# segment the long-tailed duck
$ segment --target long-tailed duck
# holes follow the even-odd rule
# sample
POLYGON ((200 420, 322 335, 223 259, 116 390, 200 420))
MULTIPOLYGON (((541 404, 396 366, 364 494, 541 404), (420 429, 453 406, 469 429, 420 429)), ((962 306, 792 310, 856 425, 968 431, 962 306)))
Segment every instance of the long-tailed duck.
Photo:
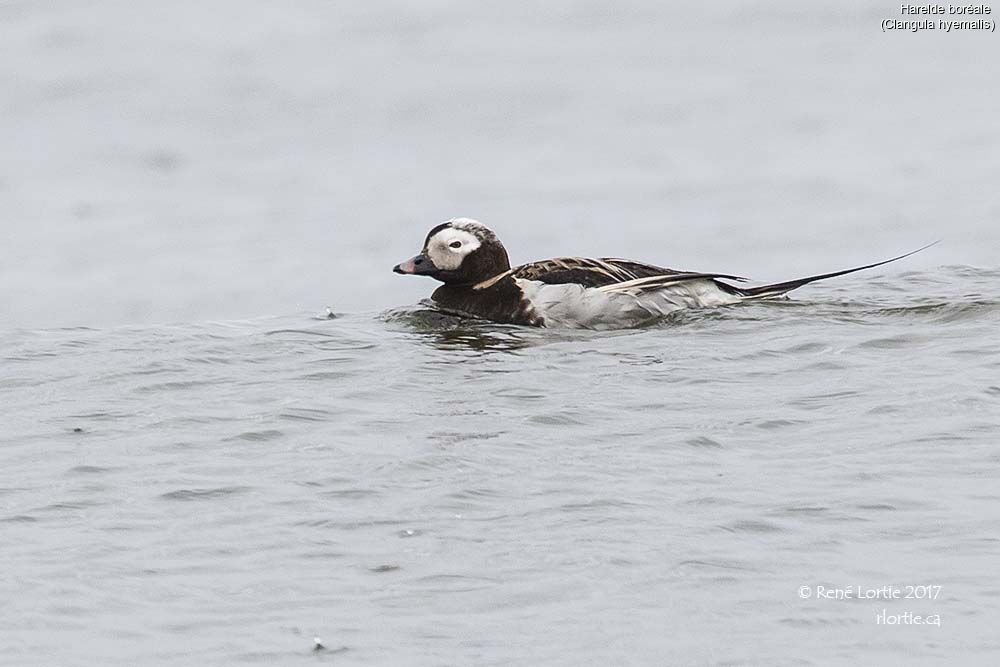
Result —
POLYGON ((625 259, 561 257, 511 267, 506 250, 492 230, 472 219, 455 218, 430 229, 420 254, 393 267, 396 273, 429 276, 445 283, 434 291, 432 299, 441 310, 510 324, 605 329, 641 325, 683 308, 711 307, 782 296, 808 283, 875 267, 904 258, 924 248, 887 260, 859 267, 760 286, 736 286, 730 282, 745 282, 745 278, 727 274, 680 271, 625 259))

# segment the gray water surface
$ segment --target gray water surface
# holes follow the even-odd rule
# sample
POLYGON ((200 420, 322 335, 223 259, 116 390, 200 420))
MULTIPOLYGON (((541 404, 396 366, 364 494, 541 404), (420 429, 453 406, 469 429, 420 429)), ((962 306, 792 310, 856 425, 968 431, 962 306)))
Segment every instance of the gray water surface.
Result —
POLYGON ((307 315, 174 326, 16 330, 3 334, 0 400, 11 417, 0 441, 4 637, 0 657, 7 664, 480 664, 990 664, 999 648, 994 629, 1000 608, 996 575, 1000 413, 1000 273, 951 266, 939 272, 853 278, 809 290, 809 298, 686 313, 651 329, 619 332, 549 331, 458 320, 419 308, 315 318, 307 315), (937 600, 802 600, 799 587, 886 586, 940 585, 937 600), (877 625, 876 614, 937 614, 941 626, 877 625), (312 652, 314 635, 328 650, 312 652))

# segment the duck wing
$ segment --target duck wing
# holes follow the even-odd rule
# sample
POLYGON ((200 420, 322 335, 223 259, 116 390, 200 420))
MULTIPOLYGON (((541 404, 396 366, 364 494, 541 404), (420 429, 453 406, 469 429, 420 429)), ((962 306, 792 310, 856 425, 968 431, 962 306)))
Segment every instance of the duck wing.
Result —
POLYGON ((630 260, 615 258, 560 257, 529 263, 513 268, 510 273, 513 277, 550 284, 576 284, 590 288, 602 288, 652 278, 660 278, 672 282, 708 277, 723 277, 735 280, 744 280, 740 277, 717 274, 704 274, 681 271, 630 260))
POLYGON ((715 287, 728 294, 743 296, 743 290, 720 280, 725 279, 743 282, 746 278, 724 274, 692 272, 677 272, 669 275, 658 275, 630 280, 598 287, 599 292, 626 294, 637 296, 666 289, 676 285, 698 281, 710 281, 715 287))

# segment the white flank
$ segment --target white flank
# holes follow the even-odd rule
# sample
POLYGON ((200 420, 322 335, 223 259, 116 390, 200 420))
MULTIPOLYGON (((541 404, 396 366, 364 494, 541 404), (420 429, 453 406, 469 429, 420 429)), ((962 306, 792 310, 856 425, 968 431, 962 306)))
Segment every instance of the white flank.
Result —
POLYGON ((547 327, 557 327, 599 329, 615 329, 631 327, 650 322, 681 309, 718 306, 738 303, 742 298, 719 289, 710 279, 695 279, 636 294, 604 291, 575 284, 560 284, 552 285, 530 280, 515 279, 537 314, 543 318, 547 327))

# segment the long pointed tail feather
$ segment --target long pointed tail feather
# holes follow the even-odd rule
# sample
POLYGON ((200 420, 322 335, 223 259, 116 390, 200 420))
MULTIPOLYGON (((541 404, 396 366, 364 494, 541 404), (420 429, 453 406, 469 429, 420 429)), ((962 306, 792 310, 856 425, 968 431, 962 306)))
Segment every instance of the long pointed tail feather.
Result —
POLYGON ((781 296, 804 285, 817 281, 844 275, 880 266, 906 258, 939 243, 938 240, 913 251, 882 261, 858 267, 822 274, 766 285, 754 287, 734 287, 740 295, 747 299, 761 299, 781 296))

